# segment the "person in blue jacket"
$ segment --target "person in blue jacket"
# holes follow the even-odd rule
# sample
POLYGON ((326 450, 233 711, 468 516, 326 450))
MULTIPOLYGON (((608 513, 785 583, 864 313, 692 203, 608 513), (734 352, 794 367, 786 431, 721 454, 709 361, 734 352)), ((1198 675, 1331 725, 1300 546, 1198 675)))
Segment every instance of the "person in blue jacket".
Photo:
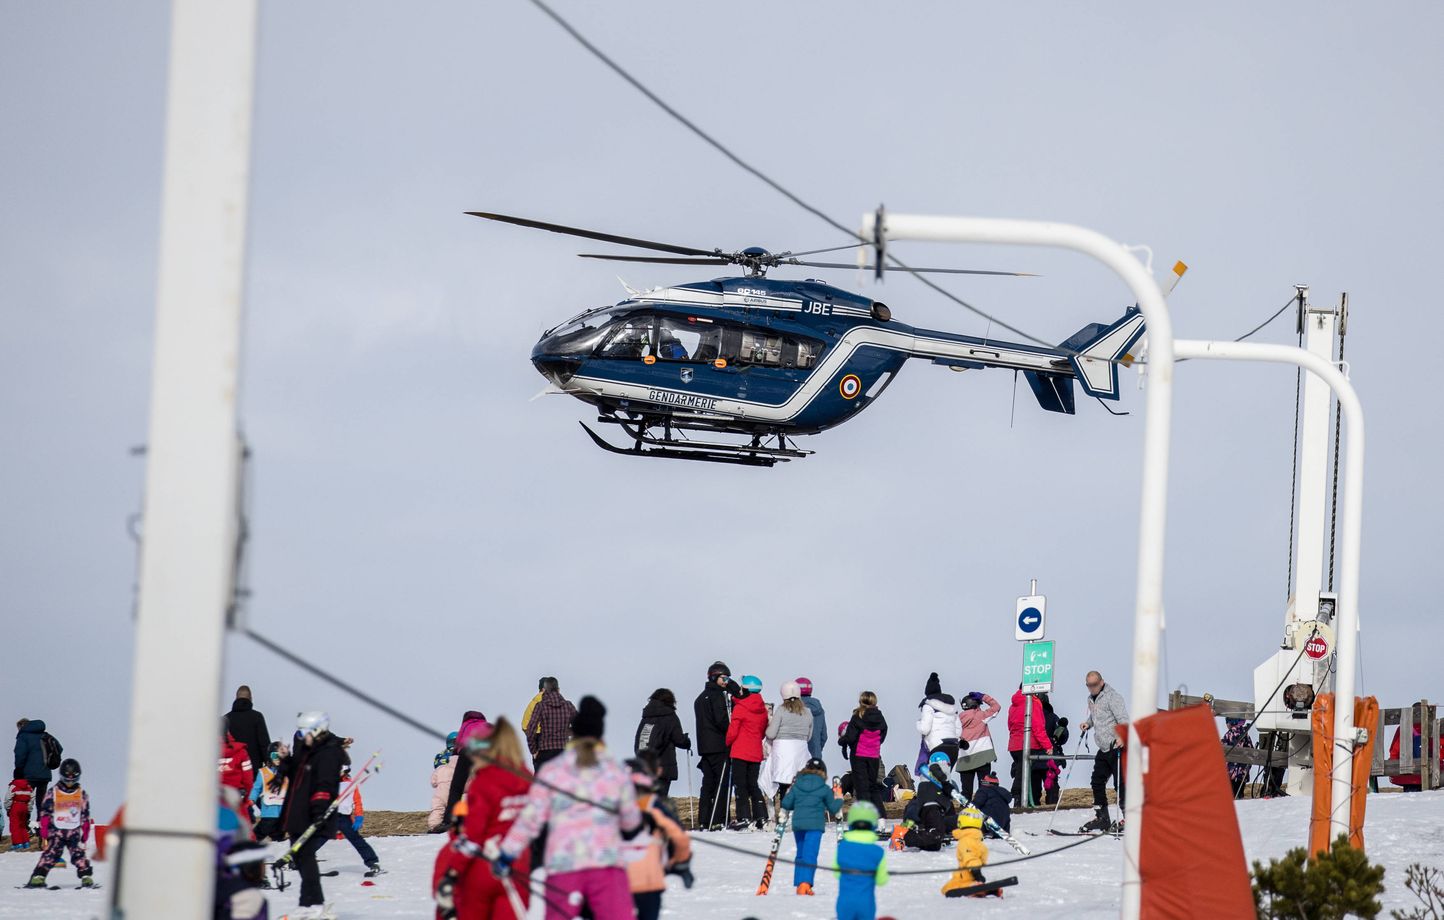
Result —
POLYGON ((814 895, 815 871, 821 843, 829 815, 836 815, 842 807, 842 800, 835 796, 826 778, 827 770, 824 762, 815 758, 808 762, 798 774, 782 800, 781 808, 792 813, 791 822, 797 851, 793 883, 798 895, 814 895))
POLYGON ((844 833, 838 844, 834 870, 840 877, 836 913, 838 920, 876 920, 876 887, 886 884, 888 879, 885 850, 879 842, 876 831, 880 815, 875 805, 867 801, 861 801, 854 804, 847 812, 848 831, 844 833))
MULTIPOLYGON (((47 766, 43 739, 47 733, 47 725, 42 719, 21 719, 17 723, 17 733, 14 751, 14 770, 29 782, 33 791, 32 801, 37 824, 40 817, 40 808, 52 779, 52 770, 47 766)), ((54 744, 58 755, 64 751, 57 740, 54 744)))
POLYGON ((813 685, 811 680, 805 677, 800 677, 795 680, 800 689, 802 701, 813 717, 811 738, 808 743, 809 754, 811 758, 821 761, 825 760, 823 755, 827 744, 827 732, 825 711, 821 703, 813 695, 813 685))

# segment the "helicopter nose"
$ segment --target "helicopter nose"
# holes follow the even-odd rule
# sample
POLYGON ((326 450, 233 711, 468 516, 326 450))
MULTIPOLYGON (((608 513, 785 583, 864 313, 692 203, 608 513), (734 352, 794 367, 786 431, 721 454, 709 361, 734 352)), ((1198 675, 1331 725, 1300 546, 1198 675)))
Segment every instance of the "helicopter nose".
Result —
POLYGON ((536 370, 550 382, 558 386, 564 385, 576 371, 580 363, 575 357, 560 355, 553 352, 549 345, 549 338, 543 338, 534 346, 530 359, 536 370))

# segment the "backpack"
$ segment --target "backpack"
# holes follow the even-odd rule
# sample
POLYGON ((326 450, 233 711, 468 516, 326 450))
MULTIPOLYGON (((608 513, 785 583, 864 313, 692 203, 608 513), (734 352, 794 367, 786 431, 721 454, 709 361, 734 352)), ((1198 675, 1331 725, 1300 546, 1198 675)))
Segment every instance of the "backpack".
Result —
POLYGON ((40 739, 40 743, 46 769, 55 770, 61 766, 63 749, 58 740, 47 732, 42 732, 40 739))

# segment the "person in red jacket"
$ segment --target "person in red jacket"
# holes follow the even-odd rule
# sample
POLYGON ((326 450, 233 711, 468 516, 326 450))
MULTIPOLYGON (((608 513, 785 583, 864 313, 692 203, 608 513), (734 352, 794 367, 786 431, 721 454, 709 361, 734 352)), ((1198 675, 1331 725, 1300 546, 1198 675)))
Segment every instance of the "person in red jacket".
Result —
POLYGON ((465 744, 473 769, 464 800, 454 811, 457 821, 450 841, 440 850, 434 867, 433 888, 438 920, 488 920, 525 920, 513 910, 513 897, 524 907, 528 903, 529 887, 514 880, 529 878, 530 854, 525 848, 512 864, 512 877, 501 881, 492 873, 491 862, 501 841, 527 802, 531 773, 526 769, 520 737, 505 717, 471 734, 465 744))
POLYGON ((224 727, 218 766, 221 786, 236 789, 243 804, 248 800, 254 784, 254 770, 247 747, 238 741, 224 727))
POLYGON ((767 821, 767 805, 759 784, 761 764, 764 758, 763 741, 769 719, 761 694, 763 686, 760 679, 752 675, 745 675, 741 680, 740 696, 734 702, 726 737, 730 754, 736 800, 736 820, 729 825, 730 830, 743 830, 754 825, 761 830, 767 821))
POLYGON ((1036 805, 1042 801, 1042 788, 1045 772, 1044 761, 1036 761, 1030 766, 1030 797, 1025 804, 1020 794, 1025 744, 1024 740, 1027 706, 1032 706, 1031 724, 1027 726, 1030 730, 1030 753, 1047 753, 1052 747, 1045 725, 1045 715, 1041 702, 1036 695, 1024 694, 1020 686, 1012 698, 1007 718, 1009 731, 1009 750, 1012 757, 1012 790, 1014 801, 1020 804, 1036 805))
POLYGON ((17 769, 6 793, 5 804, 9 820, 12 850, 28 850, 30 845, 29 816, 33 791, 31 785, 23 776, 23 770, 17 769))

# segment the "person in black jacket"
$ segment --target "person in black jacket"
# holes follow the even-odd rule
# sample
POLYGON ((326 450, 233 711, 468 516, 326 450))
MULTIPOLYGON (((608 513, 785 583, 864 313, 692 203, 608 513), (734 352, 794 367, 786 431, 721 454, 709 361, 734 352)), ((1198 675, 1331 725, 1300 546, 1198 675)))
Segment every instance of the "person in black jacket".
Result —
POLYGON ((887 722, 878 708, 876 695, 869 690, 859 694, 859 704, 848 723, 838 743, 849 756, 853 781, 854 797, 855 801, 870 801, 877 807, 879 815, 885 815, 884 778, 881 763, 881 746, 888 733, 887 722))
MULTIPOLYGON (((1010 809, 1012 797, 1011 791, 1002 787, 997 776, 990 772, 983 776, 973 801, 974 806, 995 822, 1005 831, 1011 831, 1011 813, 1010 809)), ((985 825, 984 832, 985 836, 995 838, 999 836, 985 825)))
MULTIPOLYGON (((329 718, 323 711, 302 712, 296 719, 300 738, 296 748, 282 764, 280 772, 289 782, 281 818, 283 828, 293 845, 314 824, 320 822, 339 794, 341 770, 345 757, 343 740, 329 731, 329 718)), ((336 816, 334 811, 296 853, 294 864, 301 878, 299 907, 323 906, 325 902, 316 855, 320 847, 337 833, 336 816)))
POLYGON ((251 690, 248 685, 241 685, 236 691, 236 696, 230 711, 226 717, 226 726, 232 736, 246 747, 252 764, 258 769, 262 764, 266 763, 271 742, 265 719, 262 713, 254 709, 251 690))
POLYGON ((679 777, 676 749, 691 750, 691 739, 685 734, 676 710, 676 697, 670 689, 660 688, 652 693, 643 711, 634 740, 634 752, 639 756, 648 751, 653 755, 659 768, 659 775, 654 785, 655 794, 664 801, 669 797, 670 785, 679 777))
POLYGON ((730 721, 728 701, 729 692, 728 685, 736 686, 731 680, 731 671, 724 662, 717 661, 709 668, 706 687, 694 702, 699 768, 703 774, 696 823, 697 827, 709 830, 721 830, 729 819, 725 793, 719 810, 717 803, 719 791, 730 788, 729 753, 726 736, 730 721))

